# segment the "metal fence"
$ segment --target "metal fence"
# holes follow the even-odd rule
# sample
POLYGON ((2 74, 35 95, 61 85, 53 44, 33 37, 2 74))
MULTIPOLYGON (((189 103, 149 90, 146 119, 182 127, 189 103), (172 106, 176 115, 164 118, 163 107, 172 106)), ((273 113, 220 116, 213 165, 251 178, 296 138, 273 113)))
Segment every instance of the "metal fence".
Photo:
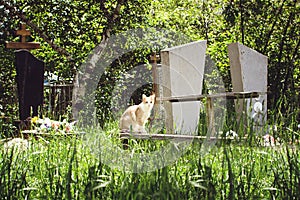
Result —
POLYGON ((65 84, 61 83, 57 84, 54 84, 44 85, 44 106, 43 110, 44 114, 48 115, 55 119, 58 119, 62 116, 67 117, 71 117, 71 113, 72 97, 73 84, 69 83, 65 84))

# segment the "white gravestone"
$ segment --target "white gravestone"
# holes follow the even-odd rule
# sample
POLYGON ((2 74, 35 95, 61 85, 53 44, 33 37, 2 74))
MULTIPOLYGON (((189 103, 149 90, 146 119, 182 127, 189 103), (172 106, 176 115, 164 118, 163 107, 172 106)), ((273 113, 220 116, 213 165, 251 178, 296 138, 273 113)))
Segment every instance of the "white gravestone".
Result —
POLYGON ((244 119, 245 126, 247 122, 247 118, 252 118, 255 124, 255 128, 258 132, 262 131, 263 127, 266 122, 267 116, 267 71, 268 59, 267 57, 248 47, 238 43, 232 43, 228 45, 228 51, 230 62, 230 68, 233 88, 233 92, 261 92, 260 96, 256 98, 244 100, 236 100, 236 110, 238 114, 238 120, 244 119))
MULTIPOLYGON (((202 88, 205 64, 206 41, 198 41, 166 49, 161 51, 162 77, 162 82, 163 92, 162 97, 177 97, 191 95, 197 95, 201 94, 202 88)), ((200 101, 170 103, 170 102, 164 100, 163 104, 165 111, 166 124, 167 132, 170 133, 193 134, 197 129, 199 120, 200 108, 200 101)))

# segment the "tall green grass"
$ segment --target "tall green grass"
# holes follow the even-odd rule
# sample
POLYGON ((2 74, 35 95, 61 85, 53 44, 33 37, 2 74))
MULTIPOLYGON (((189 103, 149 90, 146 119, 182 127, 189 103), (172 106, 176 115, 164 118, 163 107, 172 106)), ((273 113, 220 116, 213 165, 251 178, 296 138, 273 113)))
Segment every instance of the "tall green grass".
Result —
MULTIPOLYGON (((102 141, 99 145, 108 145, 100 138, 105 136, 115 145, 122 150, 122 143, 118 136, 117 122, 112 123, 103 130, 99 131, 95 138, 88 138, 91 143, 87 143, 87 136, 45 138, 45 140, 31 138, 28 149, 22 150, 16 148, 10 149, 4 149, 3 142, 0 146, 0 199, 144 199, 252 199, 298 199, 300 195, 300 162, 299 143, 295 142, 299 135, 296 118, 291 116, 289 123, 285 118, 273 116, 270 112, 269 124, 278 126, 278 130, 271 133, 275 136, 281 138, 281 145, 273 147, 261 147, 261 138, 255 134, 251 128, 243 129, 243 134, 252 135, 251 140, 239 140, 234 141, 222 140, 207 148, 202 142, 194 141, 185 149, 185 153, 176 161, 164 167, 150 171, 139 173, 133 173, 106 165, 102 161, 105 156, 103 152, 96 152, 92 149, 98 146, 98 141, 102 141)), ((130 139, 128 151, 138 153, 155 151, 168 144, 168 141, 147 141, 130 139)), ((227 122, 224 127, 228 130, 237 125, 231 122, 227 122)), ((206 130, 206 126, 200 123, 201 130, 206 130)), ((112 160, 117 158, 112 156, 112 160)))
POLYGON ((0 193, 1 199, 297 199, 300 195, 300 160, 299 147, 287 145, 269 148, 263 147, 251 147, 246 145, 226 144, 218 144, 206 152, 201 154, 201 144, 197 142, 193 143, 182 157, 174 163, 152 172, 146 172, 137 174, 113 169, 100 162, 100 155, 94 154, 77 138, 51 139, 48 145, 39 140, 32 140, 28 150, 22 151, 15 149, 7 151, 3 149, 0 156, 0 193))

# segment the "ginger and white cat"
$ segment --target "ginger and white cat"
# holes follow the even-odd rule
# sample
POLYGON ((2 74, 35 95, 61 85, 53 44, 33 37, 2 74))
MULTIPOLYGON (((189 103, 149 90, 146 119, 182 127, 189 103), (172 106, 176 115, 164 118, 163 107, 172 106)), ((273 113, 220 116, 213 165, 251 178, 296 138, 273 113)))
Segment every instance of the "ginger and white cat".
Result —
POLYGON ((134 132, 141 132, 146 133, 145 125, 150 116, 154 103, 155 99, 155 94, 150 95, 152 96, 147 97, 147 96, 143 94, 142 97, 142 102, 138 105, 134 105, 127 108, 123 114, 120 119, 120 130, 131 130, 134 132))

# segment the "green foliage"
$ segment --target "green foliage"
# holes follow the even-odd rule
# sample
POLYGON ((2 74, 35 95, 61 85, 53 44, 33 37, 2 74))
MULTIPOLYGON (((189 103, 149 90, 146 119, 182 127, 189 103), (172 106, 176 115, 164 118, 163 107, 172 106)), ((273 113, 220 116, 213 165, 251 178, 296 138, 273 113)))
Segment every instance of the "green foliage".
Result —
POLYGON ((16 23, 9 18, 8 14, 4 8, 0 6, 0 11, 1 19, 3 18, 3 22, 1 21, 0 26, 0 83, 0 111, 7 115, 14 114, 16 110, 16 85, 15 80, 16 72, 14 68, 14 58, 13 51, 5 49, 5 41, 13 39, 10 35, 14 32, 13 31, 16 23))
MULTIPOLYGON (((269 110, 278 109, 277 104, 278 99, 282 98, 286 99, 286 104, 279 107, 284 115, 289 115, 288 110, 296 110, 299 104, 299 79, 300 75, 299 62, 299 37, 300 31, 299 20, 300 5, 294 0, 275 0, 271 1, 263 0, 248 1, 210 0, 206 1, 192 0, 181 1, 175 0, 150 1, 140 0, 120 1, 115 0, 93 1, 49 1, 45 0, 37 2, 30 0, 9 1, 8 4, 24 14, 28 20, 37 26, 39 31, 32 31, 32 37, 27 40, 41 42, 41 49, 32 51, 35 55, 46 62, 46 70, 54 73, 67 80, 73 80, 75 73, 84 62, 87 56, 93 48, 110 35, 117 34, 130 29, 141 28, 147 29, 152 27, 186 35, 189 40, 208 40, 208 54, 216 64, 225 84, 226 92, 232 89, 226 45, 232 42, 240 42, 268 56, 269 60, 268 69, 268 84, 269 88, 268 105, 269 110), (58 46, 66 50, 71 56, 67 57, 53 50, 50 45, 41 38, 41 33, 45 34, 48 38, 58 46)), ((12 37, 15 29, 17 29, 20 18, 14 15, 1 4, 0 13, 4 20, 0 24, 1 80, 1 102, 8 109, 7 113, 15 113, 15 104, 9 101, 8 96, 13 96, 14 92, 13 88, 15 71, 12 67, 14 62, 13 52, 4 48, 4 42, 18 39, 12 37)), ((129 70, 137 64, 147 63, 147 56, 154 50, 158 52, 162 46, 158 45, 154 49, 144 48, 123 56, 121 60, 111 65, 117 69, 107 73, 113 76, 103 77, 100 81, 101 88, 99 92, 100 96, 108 96, 104 101, 109 101, 111 88, 110 81, 118 79, 121 74, 129 70)), ((98 99, 97 105, 107 110, 109 103, 98 99)), ((106 117, 100 119, 103 121, 106 117)))

